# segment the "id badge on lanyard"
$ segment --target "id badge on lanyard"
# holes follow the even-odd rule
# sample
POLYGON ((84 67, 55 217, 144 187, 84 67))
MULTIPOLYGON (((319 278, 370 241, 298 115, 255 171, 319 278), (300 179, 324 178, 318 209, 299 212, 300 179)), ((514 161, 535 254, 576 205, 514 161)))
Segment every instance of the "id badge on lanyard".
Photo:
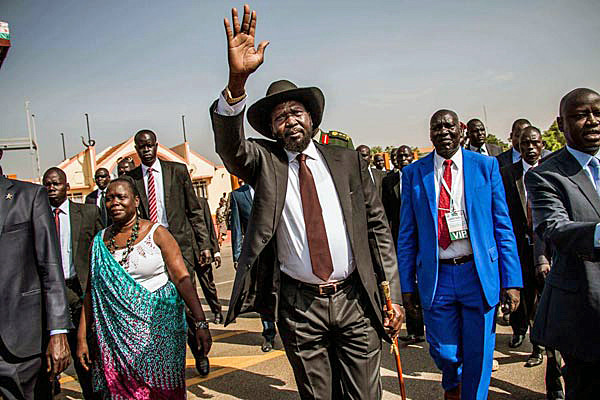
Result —
POLYGON ((449 190, 447 183, 446 183, 442 176, 441 181, 444 188, 450 195, 450 210, 443 216, 446 220, 449 232, 450 240, 453 241, 465 239, 469 238, 468 225, 464 210, 456 209, 455 204, 453 192, 449 190))

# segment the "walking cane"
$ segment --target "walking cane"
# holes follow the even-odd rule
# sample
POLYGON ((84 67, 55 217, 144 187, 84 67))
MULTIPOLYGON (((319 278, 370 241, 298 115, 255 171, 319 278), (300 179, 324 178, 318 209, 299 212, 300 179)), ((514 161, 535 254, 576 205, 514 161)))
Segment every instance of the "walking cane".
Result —
MULTIPOLYGON (((398 343, 398 338, 394 337, 392 340, 391 351, 395 356, 397 370, 401 396, 402 400, 406 400, 406 392, 405 385, 403 377, 402 367, 399 350, 398 343)), ((386 311, 388 318, 392 319, 394 316, 394 310, 392 306, 391 295, 390 297, 389 281, 382 281, 380 284, 383 292, 386 303, 386 311)))

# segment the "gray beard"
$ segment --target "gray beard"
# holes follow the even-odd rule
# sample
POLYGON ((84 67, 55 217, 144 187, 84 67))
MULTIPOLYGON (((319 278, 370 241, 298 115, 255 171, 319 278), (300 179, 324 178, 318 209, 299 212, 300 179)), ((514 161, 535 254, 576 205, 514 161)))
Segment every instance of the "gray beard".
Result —
POLYGON ((288 151, 293 152, 300 153, 308 147, 308 145, 312 139, 313 138, 307 135, 301 141, 297 142, 287 142, 283 139, 279 139, 278 141, 283 148, 288 151))

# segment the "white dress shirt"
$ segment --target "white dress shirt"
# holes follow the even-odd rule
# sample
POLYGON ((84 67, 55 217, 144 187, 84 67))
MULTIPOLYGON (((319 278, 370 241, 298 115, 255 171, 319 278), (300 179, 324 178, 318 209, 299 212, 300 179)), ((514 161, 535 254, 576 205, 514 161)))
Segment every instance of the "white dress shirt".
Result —
MULTIPOLYGON (((313 274, 306 233, 299 183, 299 164, 296 158, 299 153, 286 151, 289 163, 288 168, 288 178, 285 202, 280 222, 277 228, 276 234, 278 258, 282 272, 296 280, 313 284, 321 284, 325 282, 313 274)), ((313 176, 321 208, 333 265, 333 271, 328 282, 333 282, 347 278, 355 270, 355 265, 347 229, 343 216, 341 206, 331 174, 324 159, 312 141, 302 153, 307 155, 306 164, 313 176)), ((245 99, 232 106, 228 104, 221 93, 217 104, 216 111, 220 115, 231 116, 238 114, 244 109, 245 99)))
MULTIPOLYGON (((168 223, 165 205, 164 188, 163 175, 161 165, 158 158, 157 158, 152 166, 155 186, 155 190, 157 206, 157 211, 158 221, 156 221, 167 229, 169 225, 168 223)), ((142 163, 142 169, 144 184, 146 192, 147 198, 149 193, 148 188, 148 172, 149 168, 142 163)))
POLYGON ((54 216, 55 209, 58 208, 62 211, 59 213, 60 233, 59 243, 60 242, 62 266, 64 277, 66 280, 76 276, 76 272, 73 261, 72 252, 71 230, 70 221, 70 213, 69 200, 65 200, 59 207, 51 207, 54 216))
POLYGON ((101 201, 103 194, 105 197, 106 193, 106 188, 103 190, 102 190, 98 188, 96 203, 97 207, 101 209, 102 209, 101 201))
MULTIPOLYGON (((521 159, 523 171, 523 182, 524 184, 525 175, 529 170, 530 169, 537 166, 540 163, 536 162, 534 166, 529 164, 523 159, 521 159)), ((525 197, 526 202, 528 198, 527 191, 527 190, 524 191, 525 197)))
MULTIPOLYGON (((462 150, 460 148, 451 158, 452 163, 451 168, 452 179, 451 194, 451 204, 454 204, 454 208, 462 210, 468 222, 468 217, 465 203, 464 192, 464 183, 463 160, 462 150)), ((473 252, 469 238, 452 241, 449 247, 445 250, 438 246, 438 257, 441 259, 447 259, 471 255, 473 252)), ((436 194, 436 208, 439 203, 440 187, 444 171, 444 164, 445 159, 434 152, 434 182, 436 194)))

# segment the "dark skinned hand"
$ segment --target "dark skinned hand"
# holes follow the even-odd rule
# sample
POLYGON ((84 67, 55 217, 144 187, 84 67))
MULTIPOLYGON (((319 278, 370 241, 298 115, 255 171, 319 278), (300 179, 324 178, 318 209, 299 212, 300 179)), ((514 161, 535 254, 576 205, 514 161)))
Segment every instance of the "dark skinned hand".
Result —
POLYGON ((49 342, 46 353, 47 366, 47 370, 50 380, 53 380, 55 376, 59 374, 67 368, 70 362, 70 357, 71 357, 66 334, 58 334, 50 336, 49 342))
MULTIPOLYGON (((399 333, 401 329, 405 316, 404 310, 402 306, 397 304, 392 304, 394 315, 392 319, 385 317, 383 322, 384 328, 390 337, 395 338, 399 333)), ((387 306, 386 309, 387 312, 387 306)))
POLYGON ((227 38, 228 49, 229 81, 228 87, 233 97, 238 97, 244 94, 244 86, 248 76, 254 72, 264 61, 264 52, 269 43, 268 41, 260 42, 256 49, 254 45, 255 41, 255 33, 257 16, 255 11, 250 12, 250 7, 246 4, 244 7, 244 13, 241 26, 238 17, 238 12, 236 8, 232 8, 232 14, 233 30, 228 18, 223 19, 227 38))
POLYGON ((207 357, 210 350, 212 346, 212 339, 211 334, 209 329, 203 329, 197 328, 195 334, 196 339, 198 348, 203 350, 205 358, 207 357))
POLYGON ((510 288, 504 290, 504 300, 505 310, 503 310, 505 314, 514 312, 518 308, 520 301, 520 289, 516 288, 510 288))
POLYGON ((215 256, 214 259, 215 264, 215 268, 219 268, 222 264, 222 261, 220 256, 215 256))
POLYGON ((77 357, 80 363, 86 371, 90 371, 89 370, 91 366, 92 360, 89 349, 86 339, 79 339, 77 349, 77 357))
POLYGON ((551 265, 547 263, 543 263, 536 266, 536 276, 539 281, 540 282, 544 282, 547 276, 551 269, 551 265))
POLYGON ((210 264, 212 260, 212 254, 210 250, 206 249, 207 250, 202 250, 200 253, 200 260, 199 260, 201 265, 210 264))

